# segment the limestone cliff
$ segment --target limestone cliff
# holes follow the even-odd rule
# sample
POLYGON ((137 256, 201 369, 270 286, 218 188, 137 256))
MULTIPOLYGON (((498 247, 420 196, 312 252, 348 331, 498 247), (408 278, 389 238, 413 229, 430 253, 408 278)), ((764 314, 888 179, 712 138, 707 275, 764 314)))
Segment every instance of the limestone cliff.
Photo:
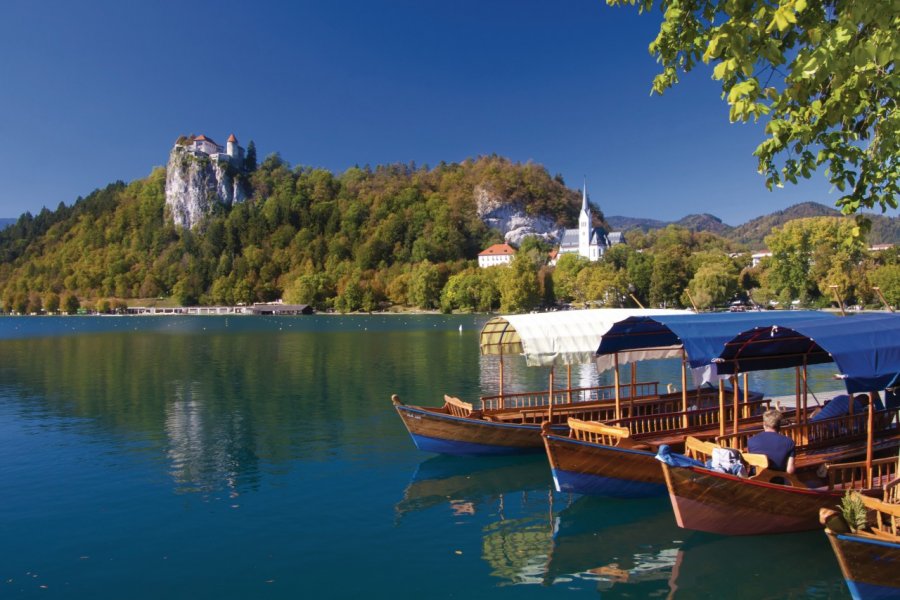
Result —
POLYGON ((212 212, 217 205, 229 207, 235 202, 240 202, 246 198, 245 185, 238 170, 227 160, 194 152, 184 145, 176 144, 170 153, 166 174, 166 203, 168 214, 176 226, 190 229, 212 212))
POLYGON ((526 237, 535 236, 554 244, 560 240, 563 231, 552 218, 545 216, 528 216, 524 209, 523 203, 514 199, 502 198, 485 186, 476 186, 475 191, 476 210, 479 217, 488 227, 499 231, 504 235, 505 241, 519 246, 526 237))

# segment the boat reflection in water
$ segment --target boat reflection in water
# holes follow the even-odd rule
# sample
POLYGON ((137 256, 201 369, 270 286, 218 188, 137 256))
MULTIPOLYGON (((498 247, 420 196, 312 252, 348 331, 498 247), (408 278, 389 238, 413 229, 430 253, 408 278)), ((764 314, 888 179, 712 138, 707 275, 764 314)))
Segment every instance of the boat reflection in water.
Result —
POLYGON ((475 460, 441 455, 422 462, 395 507, 398 526, 405 515, 443 507, 448 522, 459 523, 462 518, 481 534, 480 554, 499 586, 519 585, 562 586, 569 589, 597 590, 605 597, 717 597, 723 588, 733 590, 733 598, 802 597, 845 597, 843 581, 835 572, 828 544, 818 532, 733 538, 678 529, 666 498, 629 500, 569 495, 554 491, 549 471, 541 457, 494 457, 475 460))
POLYGON ((642 595, 669 588, 670 579, 684 532, 677 527, 664 498, 654 498, 642 500, 618 500, 584 496, 555 516, 552 544, 544 572, 543 584, 548 585, 571 583, 577 579, 592 583, 599 590, 609 591, 624 584, 630 594, 638 593, 642 595))
POLYGON ((426 509, 446 503, 458 514, 474 513, 478 504, 502 502, 504 494, 524 493, 535 490, 546 490, 552 487, 552 480, 544 456, 507 456, 485 457, 476 459, 446 455, 439 455, 424 461, 420 464, 404 492, 402 500, 394 506, 398 518, 409 512, 426 509))

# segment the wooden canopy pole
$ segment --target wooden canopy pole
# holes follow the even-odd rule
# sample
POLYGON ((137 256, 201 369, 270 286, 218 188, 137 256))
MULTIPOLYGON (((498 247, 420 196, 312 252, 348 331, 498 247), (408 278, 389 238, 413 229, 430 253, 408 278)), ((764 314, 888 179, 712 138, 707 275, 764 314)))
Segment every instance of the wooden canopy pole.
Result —
POLYGON ((571 370, 571 364, 567 364, 567 400, 570 405, 572 403, 572 399, 571 370))
POLYGON ((503 350, 502 345, 500 346, 499 361, 499 393, 500 399, 499 404, 499 408, 503 409, 505 404, 504 397, 504 373, 503 350))
POLYGON ((867 431, 866 463, 867 477, 867 488, 871 489, 873 485, 872 460, 873 460, 874 416, 875 392, 869 391, 869 398, 868 416, 867 431))
POLYGON ((795 367, 795 408, 799 416, 801 398, 800 375, 800 366, 795 367))
POLYGON ((738 378, 736 374, 731 377, 733 389, 733 433, 738 434, 739 408, 739 399, 738 378))
POLYGON ((719 378, 719 426, 720 436, 724 436, 725 434, 726 421, 725 418, 724 381, 722 378, 719 378))
POLYGON ((549 402, 548 419, 552 425, 553 422, 553 415, 554 393, 554 368, 552 365, 550 369, 549 380, 549 402))
POLYGON ((837 302, 842 316, 847 316, 844 310, 843 303, 842 299, 838 291, 838 285, 831 285, 829 286, 833 291, 837 302))
POLYGON ((688 288, 685 288, 685 293, 688 297, 694 311, 695 312, 699 312, 699 311, 692 297, 688 288))
POLYGON ((749 400, 749 384, 748 373, 744 371, 743 376, 743 392, 744 410, 745 412, 743 416, 746 417, 750 417, 749 400))
POLYGON ((620 387, 619 365, 618 358, 618 353, 614 353, 614 377, 615 399, 615 416, 616 420, 621 419, 621 410, 620 387))
POLYGON ((807 358, 804 354, 802 374, 803 379, 802 398, 802 413, 798 413, 799 421, 805 424, 807 423, 808 393, 808 369, 807 358))
POLYGON ((888 303, 880 289, 880 287, 874 286, 872 288, 876 293, 883 304, 891 313, 895 312, 893 307, 888 303))
POLYGON ((688 408, 687 385, 686 386, 687 378, 687 359, 685 350, 682 347, 681 376, 682 402, 682 412, 683 410, 682 425, 684 428, 688 428, 689 422, 687 412, 688 408))
POLYGON ((634 401, 636 393, 636 363, 632 360, 630 363, 630 377, 631 381, 630 388, 630 412, 629 416, 631 417, 635 416, 634 409, 634 401))

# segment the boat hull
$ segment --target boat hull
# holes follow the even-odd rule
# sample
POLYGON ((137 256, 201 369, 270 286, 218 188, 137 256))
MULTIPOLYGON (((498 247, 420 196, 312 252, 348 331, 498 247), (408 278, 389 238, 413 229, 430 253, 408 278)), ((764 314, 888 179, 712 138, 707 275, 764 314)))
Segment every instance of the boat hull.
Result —
POLYGON ((841 568, 842 574, 854 599, 867 600, 900 597, 900 544, 884 540, 865 538, 851 534, 842 534, 826 531, 827 535, 841 568))
POLYGON ((566 437, 551 434, 545 436, 544 442, 557 491, 590 495, 625 498, 635 498, 663 496, 666 490, 663 474, 653 452, 637 449, 615 447, 579 441, 566 437))
MULTIPOLYGON (((465 456, 503 455, 533 453, 540 452, 543 447, 540 424, 515 424, 486 421, 482 419, 455 416, 406 405, 394 405, 410 434, 417 448, 423 451, 443 454, 465 456)), ((563 434, 568 431, 568 426, 554 426, 553 430, 563 434)))
POLYGON ((841 492, 804 489, 744 479, 698 467, 672 467, 661 464, 677 524, 682 528, 727 535, 749 535, 783 533, 813 530, 821 527, 818 518, 820 508, 831 508, 840 502, 841 492))

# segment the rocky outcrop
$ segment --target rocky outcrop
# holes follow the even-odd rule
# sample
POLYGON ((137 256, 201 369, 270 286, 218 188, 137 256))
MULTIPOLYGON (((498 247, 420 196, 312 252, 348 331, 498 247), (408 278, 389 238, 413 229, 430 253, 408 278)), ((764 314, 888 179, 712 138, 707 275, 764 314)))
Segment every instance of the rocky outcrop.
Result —
POLYGON ((246 191, 238 171, 228 161, 193 152, 185 146, 176 144, 170 153, 166 174, 166 204, 169 216, 176 226, 190 229, 212 212, 217 205, 229 207, 235 202, 243 201, 246 197, 246 191))
POLYGON ((543 216, 533 216, 527 215, 523 207, 523 203, 514 199, 503 198, 484 186, 476 186, 475 191, 476 210, 479 217, 488 227, 499 231, 504 235, 505 241, 518 246, 526 237, 535 236, 554 244, 560 240, 564 229, 558 227, 553 219, 543 216))

